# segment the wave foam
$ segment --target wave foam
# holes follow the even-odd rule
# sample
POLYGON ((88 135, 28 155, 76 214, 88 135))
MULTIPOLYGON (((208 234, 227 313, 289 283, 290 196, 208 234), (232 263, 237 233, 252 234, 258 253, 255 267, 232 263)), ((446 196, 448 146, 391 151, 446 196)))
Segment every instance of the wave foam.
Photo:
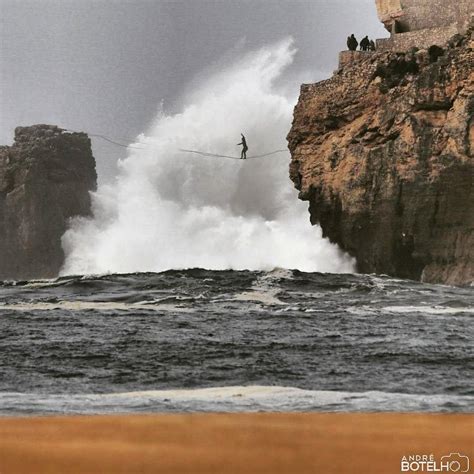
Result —
POLYGON ((273 386, 229 386, 192 389, 156 390, 121 393, 73 395, 60 395, 5 393, 0 394, 0 413, 118 413, 141 412, 194 412, 199 411, 210 412, 303 411, 348 412, 368 411, 425 412, 471 412, 474 405, 474 396, 455 396, 439 394, 416 394, 390 393, 377 391, 363 392, 343 392, 323 390, 307 390, 293 387, 273 386))
POLYGON ((470 307, 461 307, 457 308, 453 307, 427 306, 388 306, 383 308, 382 307, 382 311, 405 314, 406 313, 418 313, 439 315, 448 314, 456 314, 467 313, 474 314, 474 308, 470 307))
POLYGON ((80 301, 60 301, 56 302, 42 302, 24 303, 0 304, 0 311, 15 311, 30 312, 59 310, 74 311, 125 311, 130 312, 136 310, 168 311, 177 312, 192 312, 192 310, 168 304, 164 304, 145 302, 140 303, 104 302, 80 301))
POLYGON ((276 267, 325 272, 353 272, 353 261, 322 237, 321 230, 309 224, 306 205, 298 200, 288 177, 289 153, 284 153, 261 160, 236 161, 191 156, 178 150, 185 148, 232 155, 240 150, 236 145, 242 131, 247 137, 251 155, 258 155, 286 147, 285 138, 291 124, 294 101, 278 92, 274 85, 292 61, 295 52, 290 39, 247 55, 208 79, 187 98, 188 104, 181 113, 170 115, 161 112, 147 134, 139 137, 139 142, 148 144, 143 150, 131 149, 128 157, 120 163, 119 175, 115 184, 100 187, 93 197, 93 219, 76 219, 62 240, 67 259, 61 274, 90 274, 159 271, 185 268, 270 270, 276 267))

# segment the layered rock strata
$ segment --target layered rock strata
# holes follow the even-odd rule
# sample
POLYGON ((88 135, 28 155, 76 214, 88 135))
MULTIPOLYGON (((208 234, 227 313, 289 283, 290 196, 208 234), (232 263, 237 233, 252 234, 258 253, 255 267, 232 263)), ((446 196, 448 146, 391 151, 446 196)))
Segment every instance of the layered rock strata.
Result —
POLYGON ((474 74, 473 37, 472 27, 464 37, 456 36, 445 49, 436 48, 403 54, 388 52, 376 53, 340 70, 331 79, 315 84, 303 85, 288 140, 292 158, 289 174, 300 192, 300 198, 308 201, 312 224, 320 223, 325 236, 356 258, 359 272, 390 274, 399 277, 448 284, 470 284, 474 279, 474 196, 473 189, 474 167, 474 74))

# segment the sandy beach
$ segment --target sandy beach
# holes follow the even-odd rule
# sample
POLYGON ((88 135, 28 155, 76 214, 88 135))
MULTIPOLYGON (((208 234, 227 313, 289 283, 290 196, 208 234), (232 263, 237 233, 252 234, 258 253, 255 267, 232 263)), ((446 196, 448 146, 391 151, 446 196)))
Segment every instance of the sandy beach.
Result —
POLYGON ((8 418, 0 419, 0 474, 28 473, 240 473, 399 473, 401 457, 416 454, 433 454, 437 458, 453 452, 467 455, 474 461, 474 417, 470 415, 367 414, 182 414, 168 415, 8 418))

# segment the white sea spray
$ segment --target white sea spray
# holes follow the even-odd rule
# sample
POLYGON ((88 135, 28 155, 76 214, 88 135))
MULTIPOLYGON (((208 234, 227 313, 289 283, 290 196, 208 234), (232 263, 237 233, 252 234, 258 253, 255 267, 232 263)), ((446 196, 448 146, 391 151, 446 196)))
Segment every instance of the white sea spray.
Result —
POLYGON ((193 155, 178 150, 189 149, 238 157, 240 133, 245 133, 250 149, 248 155, 259 155, 286 148, 285 138, 291 124, 294 100, 277 91, 275 83, 292 62, 295 50, 290 39, 247 55, 215 73, 186 97, 186 104, 181 113, 170 115, 160 112, 148 132, 138 137, 138 148, 130 149, 128 157, 120 163, 120 171, 115 183, 101 186, 93 196, 93 217, 89 219, 75 219, 62 239, 67 259, 61 274, 84 274, 114 272, 158 271, 198 267, 217 270, 230 269, 270 270, 277 267, 326 272, 353 272, 353 261, 322 237, 321 228, 310 226, 306 204, 299 201, 288 177, 289 152, 247 161, 193 155))

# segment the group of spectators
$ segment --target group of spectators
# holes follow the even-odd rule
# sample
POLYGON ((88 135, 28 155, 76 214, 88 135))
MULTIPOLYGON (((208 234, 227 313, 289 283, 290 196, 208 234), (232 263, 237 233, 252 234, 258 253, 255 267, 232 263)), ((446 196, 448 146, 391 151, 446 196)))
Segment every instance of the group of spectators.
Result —
MULTIPOLYGON (((376 50, 376 46, 374 41, 373 40, 369 40, 368 36, 365 36, 360 42, 360 50, 363 51, 374 51, 376 50)), ((347 45, 349 50, 352 51, 356 51, 359 44, 358 40, 356 39, 354 34, 353 34, 347 38, 347 45)))

